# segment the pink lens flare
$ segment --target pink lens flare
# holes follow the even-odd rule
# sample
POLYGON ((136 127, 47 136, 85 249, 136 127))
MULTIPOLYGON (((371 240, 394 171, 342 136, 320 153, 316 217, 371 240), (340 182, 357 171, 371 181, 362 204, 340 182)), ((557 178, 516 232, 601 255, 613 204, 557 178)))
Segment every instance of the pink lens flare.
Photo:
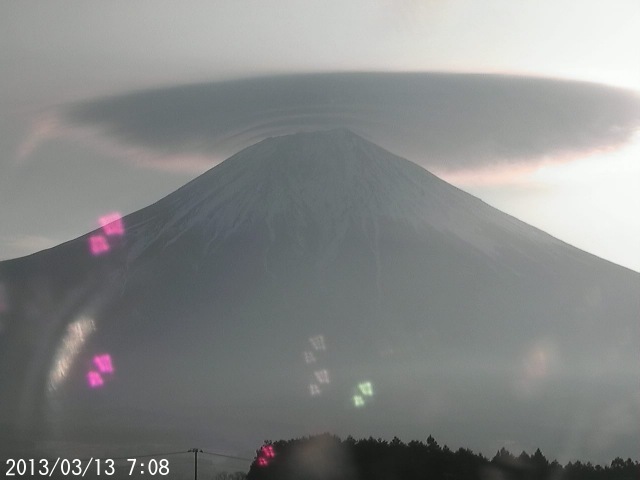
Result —
POLYGON ((90 371, 87 375, 87 379, 88 383, 91 388, 98 388, 102 386, 103 386, 104 382, 101 376, 98 372, 94 371, 90 371))
POLYGON ((124 225, 122 219, 122 217, 119 213, 115 212, 101 217, 100 216, 99 223, 102 228, 103 232, 108 236, 120 236, 124 235, 125 231, 124 225))
POLYGON ((262 453, 264 457, 270 458, 274 458, 275 456, 273 446, 269 445, 267 446, 263 446, 262 449, 262 453))
POLYGON ((261 447, 260 454, 258 455, 257 462, 258 465, 263 467, 268 465, 269 459, 273 459, 275 456, 275 452, 273 446, 269 445, 264 445, 266 446, 261 447))
POLYGON ((93 362, 101 373, 108 373, 110 374, 114 372, 111 356, 108 354, 104 354, 100 355, 96 355, 93 359, 93 362))
POLYGON ((110 248, 105 237, 101 235, 92 235, 89 239, 89 245, 92 255, 96 256, 108 252, 110 248))

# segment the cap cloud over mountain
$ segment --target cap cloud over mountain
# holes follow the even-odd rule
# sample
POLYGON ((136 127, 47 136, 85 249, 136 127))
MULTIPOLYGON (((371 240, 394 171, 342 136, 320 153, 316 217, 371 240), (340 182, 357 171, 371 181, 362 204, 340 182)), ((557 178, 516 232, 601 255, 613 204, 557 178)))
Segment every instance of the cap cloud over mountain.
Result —
POLYGON ((637 380, 639 275, 574 248, 491 207, 399 157, 344 129, 270 138, 245 149, 158 202, 123 218, 124 236, 110 239, 109 250, 96 257, 89 253, 90 234, 36 255, 0 263, 0 280, 5 286, 7 300, 0 337, 0 419, 9 438, 62 440, 84 446, 90 438, 110 445, 134 437, 142 442, 161 436, 168 445, 197 441, 249 453, 264 440, 328 431, 341 435, 425 438, 431 433, 443 441, 489 452, 511 441, 525 448, 539 447, 550 456, 575 456, 597 460, 633 455, 640 436, 637 380), (86 371, 95 353, 110 354, 116 372, 99 390, 86 387, 86 371), (96 328, 70 347, 68 331, 83 318, 96 328), (369 381, 374 389, 362 407, 353 403, 360 383, 369 381))
POLYGON ((271 76, 144 90, 122 95, 88 99, 59 108, 56 114, 69 127, 90 127, 102 133, 106 141, 135 152, 132 161, 159 168, 184 168, 185 155, 222 159, 259 140, 296 131, 313 131, 339 126, 364 134, 378 144, 421 165, 441 172, 489 166, 539 164, 549 159, 590 152, 622 145, 631 140, 640 125, 640 98, 634 92, 590 83, 531 77, 423 72, 342 72, 271 76))

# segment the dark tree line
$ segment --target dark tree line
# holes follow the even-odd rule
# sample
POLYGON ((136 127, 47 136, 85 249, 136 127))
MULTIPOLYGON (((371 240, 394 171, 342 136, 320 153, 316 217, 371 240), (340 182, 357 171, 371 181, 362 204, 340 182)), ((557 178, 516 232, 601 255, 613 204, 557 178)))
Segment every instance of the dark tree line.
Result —
POLYGON ((627 459, 616 458, 607 466, 594 465, 590 463, 570 462, 564 466, 555 461, 548 461, 539 449, 531 455, 523 452, 517 457, 502 447, 491 460, 464 447, 454 451, 445 446, 440 446, 433 437, 429 436, 426 442, 412 441, 406 444, 396 438, 390 441, 372 438, 357 440, 349 436, 345 441, 333 435, 326 434, 300 439, 273 442, 269 441, 259 450, 247 476, 248 480, 428 480, 640 480, 640 463, 627 459))

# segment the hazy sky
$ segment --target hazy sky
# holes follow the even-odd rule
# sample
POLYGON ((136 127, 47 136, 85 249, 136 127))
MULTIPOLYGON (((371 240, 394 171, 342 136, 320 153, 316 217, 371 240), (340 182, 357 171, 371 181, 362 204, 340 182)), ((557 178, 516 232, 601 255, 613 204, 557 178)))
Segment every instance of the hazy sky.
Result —
MULTIPOLYGON (((640 2, 633 0, 273 0, 110 1, 86 0, 58 2, 32 0, 0 3, 0 260, 25 255, 53 246, 97 228, 99 217, 115 211, 126 214, 153 203, 241 148, 270 135, 343 126, 419 164, 488 203, 575 246, 640 272, 640 65, 640 2)), ((128 361, 144 372, 144 362, 156 362, 152 354, 128 361)), ((525 353, 525 361, 549 350, 544 343, 525 353)), ((173 368, 172 355, 163 359, 173 368)))
POLYGON ((340 71, 488 73, 592 82, 631 90, 640 88, 640 64, 636 59, 640 36, 640 3, 631 1, 464 1, 372 0, 332 1, 298 0, 189 2, 188 8, 174 2, 83 2, 3 2, 0 6, 0 208, 0 258, 19 256, 60 243, 94 228, 99 215, 116 210, 127 214, 162 197, 253 139, 269 133, 280 134, 300 126, 329 126, 334 120, 415 161, 489 203, 582 249, 640 271, 640 222, 634 213, 640 210, 639 117, 637 98, 632 94, 591 85, 509 78, 491 83, 486 76, 461 77, 442 86, 432 75, 414 83, 413 92, 427 92, 411 103, 402 97, 402 79, 380 87, 361 79, 346 89, 332 81, 296 85, 298 96, 283 95, 280 102, 252 83, 215 83, 265 75, 340 71), (213 114, 199 107, 222 97, 225 115, 213 114), (374 103, 360 87, 363 83, 382 94, 374 103), (250 100, 263 102, 257 114, 250 100), (422 122, 422 128, 410 128, 416 118, 422 122))

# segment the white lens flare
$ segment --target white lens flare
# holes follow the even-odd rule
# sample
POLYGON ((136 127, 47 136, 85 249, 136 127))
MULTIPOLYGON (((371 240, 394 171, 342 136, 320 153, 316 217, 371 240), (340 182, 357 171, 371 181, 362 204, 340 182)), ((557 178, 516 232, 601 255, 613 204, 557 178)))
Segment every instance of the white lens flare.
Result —
POLYGON ((371 382, 363 382, 358 385, 358 387, 360 391, 363 396, 372 396, 373 394, 373 388, 371 382))
POLYGON ((315 370, 314 375, 318 383, 323 384, 329 384, 330 382, 329 376, 329 372, 325 369, 317 371, 316 372, 315 370))
POLYGON ((374 394, 373 386, 372 382, 368 381, 364 381, 357 384, 357 385, 353 390, 353 394, 352 398, 354 406, 357 408, 361 408, 368 404, 371 401, 374 394))
POLYGON ((82 317, 67 326, 66 332, 57 349, 48 378, 48 388, 50 392, 57 390, 67 378, 69 371, 87 339, 96 329, 94 320, 88 317, 82 317))
POLYGON ((326 347, 325 340, 323 335, 317 335, 312 337, 311 338, 310 336, 309 341, 313 347, 316 351, 325 351, 326 347))

